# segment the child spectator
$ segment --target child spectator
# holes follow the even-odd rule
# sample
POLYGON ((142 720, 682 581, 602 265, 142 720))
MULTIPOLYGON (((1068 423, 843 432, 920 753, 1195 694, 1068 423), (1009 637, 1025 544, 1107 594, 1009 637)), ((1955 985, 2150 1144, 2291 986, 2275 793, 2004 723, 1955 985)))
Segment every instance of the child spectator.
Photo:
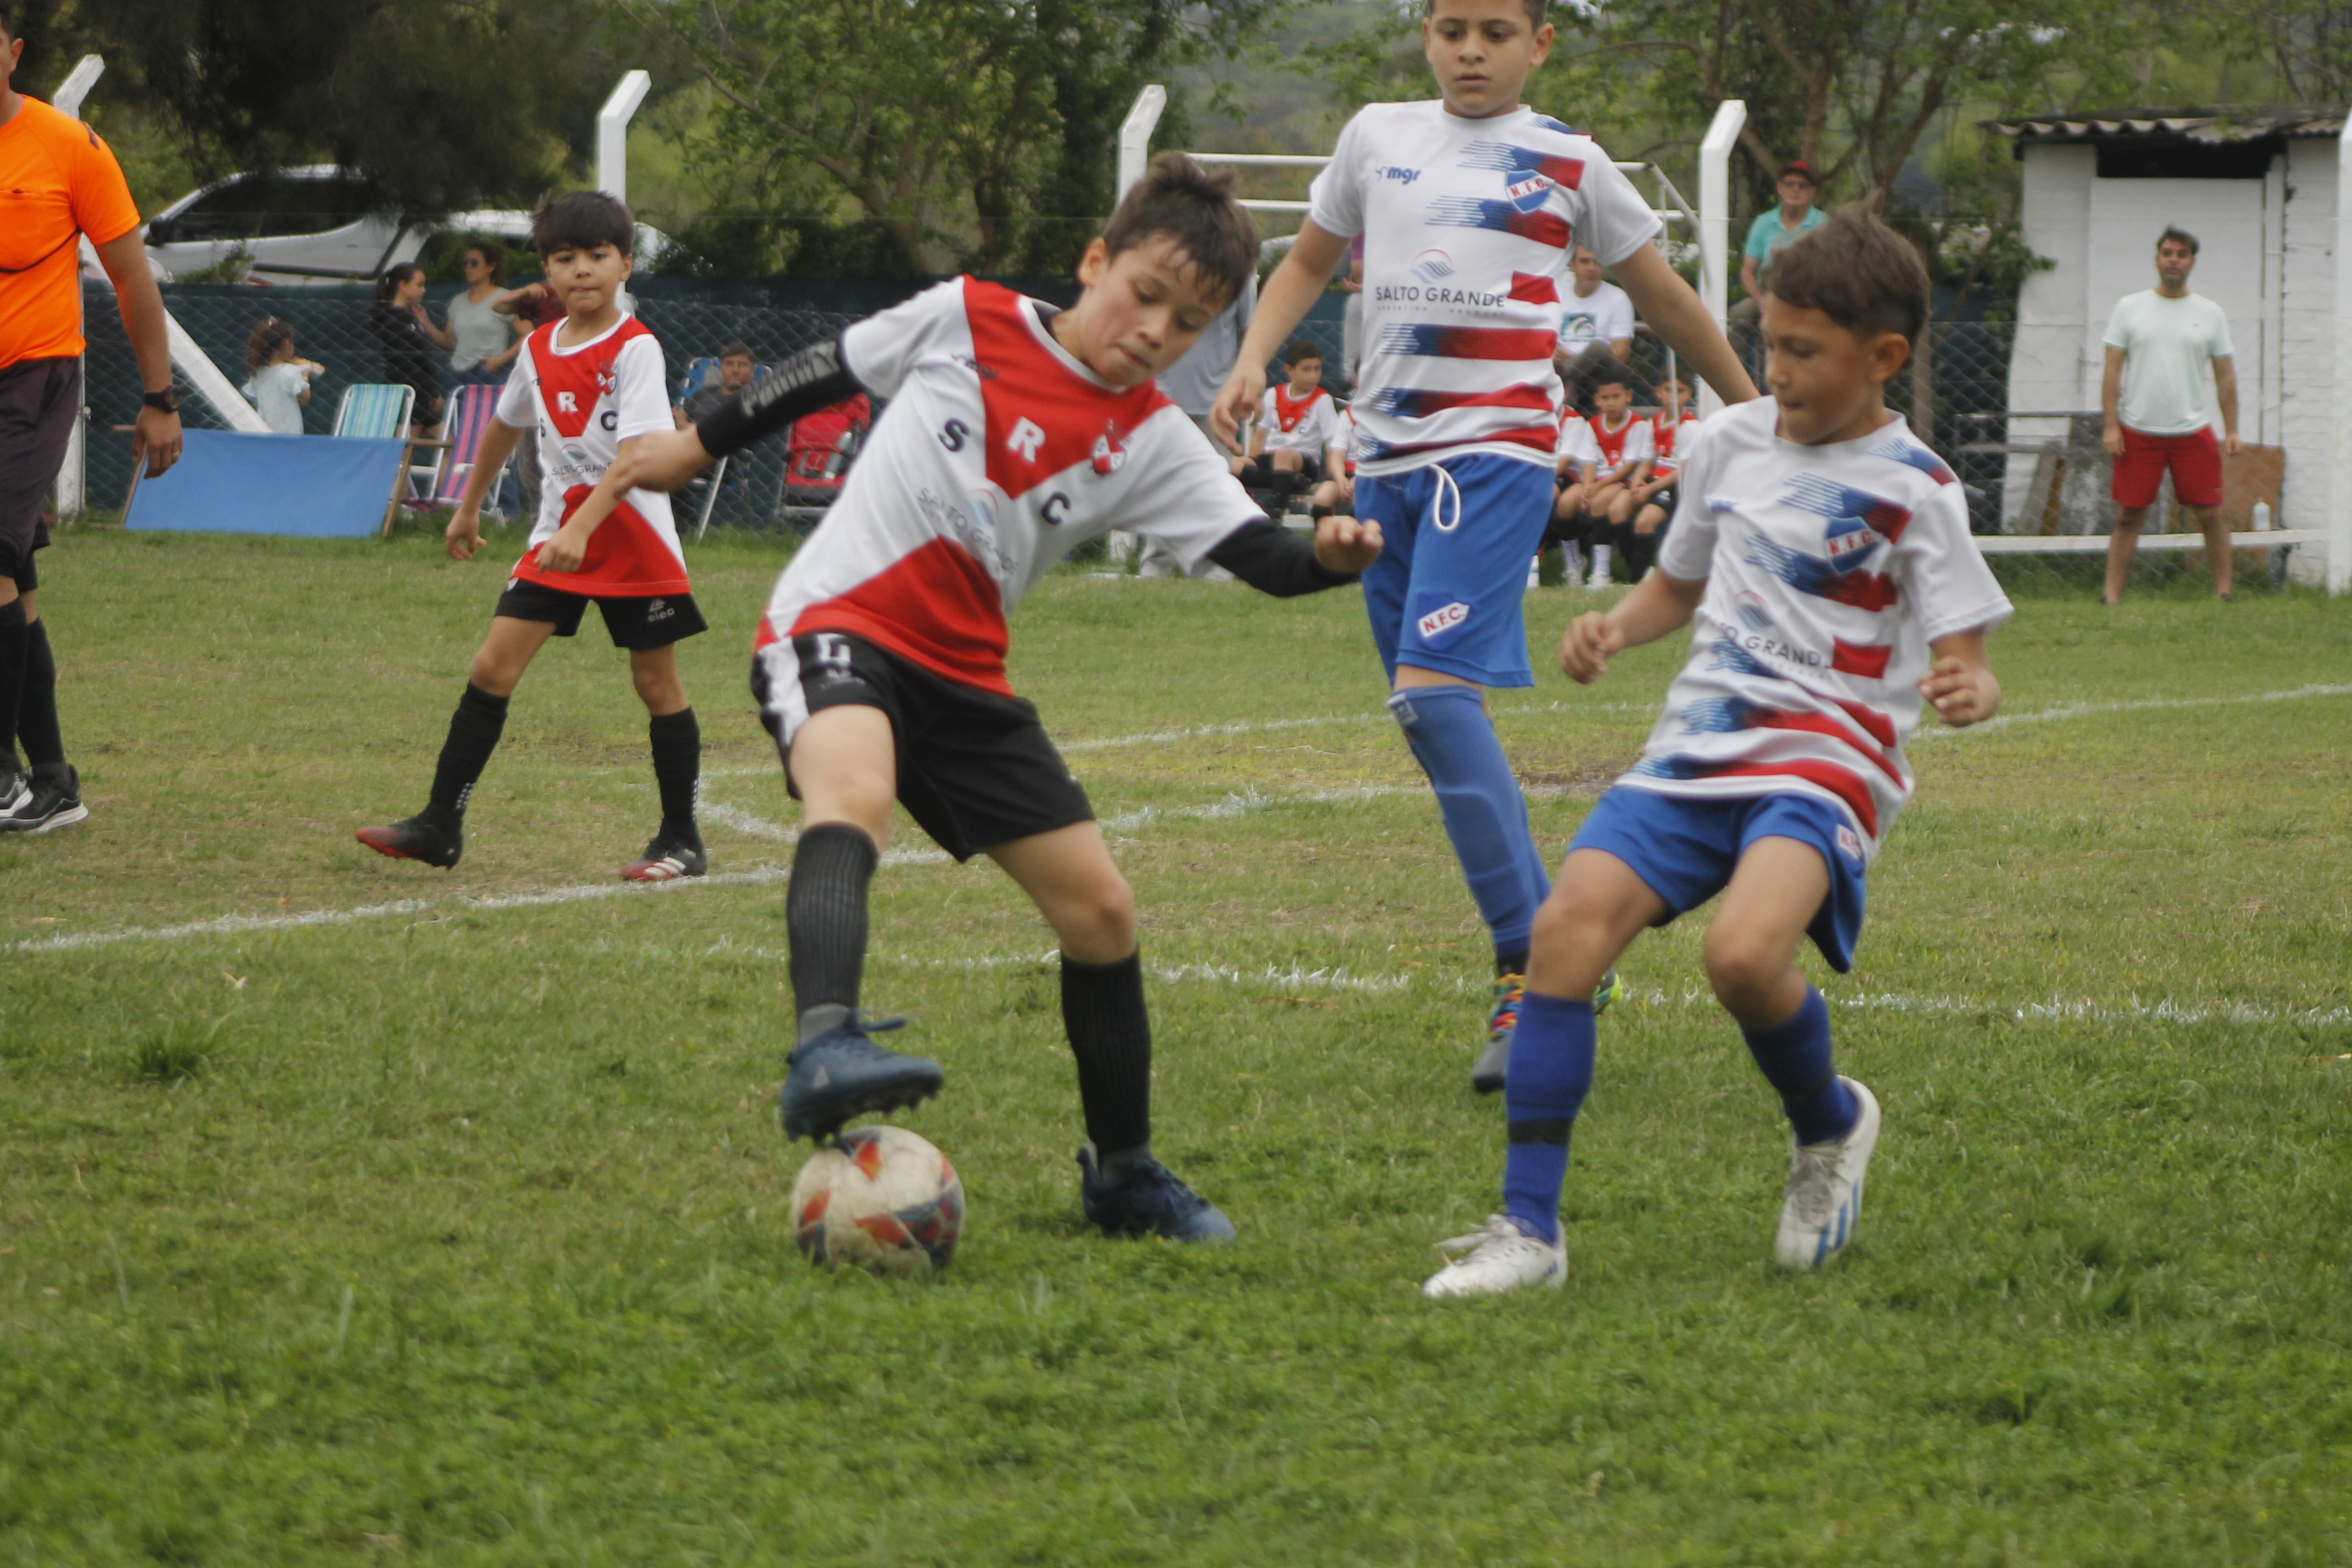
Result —
POLYGON ((1265 591, 1285 596, 1348 584, 1380 548, 1377 529, 1326 518, 1312 545, 1268 521, 1152 376, 1188 351, 1252 274, 1257 245, 1253 220, 1231 197, 1231 175, 1208 176, 1181 154, 1162 153, 1127 195, 1078 264, 1081 299, 1064 311, 969 277, 950 279, 802 353, 695 428, 652 438, 599 485, 583 517, 638 481, 675 486, 720 455, 861 390, 887 400, 869 456, 779 580, 756 639, 754 689, 804 814, 785 906, 799 1037, 780 1104, 786 1136, 830 1137, 848 1117, 921 1101, 942 1085, 938 1063, 884 1050, 859 1010, 869 882, 890 829, 894 798, 957 859, 986 852, 1029 894, 1061 942, 1061 1002, 1089 1142, 1078 1155, 1083 1211, 1101 1230, 1194 1241, 1233 1237, 1231 1222, 1151 1156, 1151 1045, 1131 891, 1110 857, 1084 792, 1006 675, 1007 615, 1065 553, 1113 528, 1131 528, 1167 542, 1185 568, 1210 558, 1265 591))
POLYGON ((1353 515, 1355 491, 1353 450, 1357 429, 1351 410, 1341 405, 1335 410, 1333 431, 1329 441, 1327 476, 1310 494, 1310 518, 1317 521, 1328 515, 1353 515))
POLYGON ((242 391, 274 433, 298 436, 304 433, 303 409, 311 401, 310 377, 323 371, 323 365, 298 357, 292 327, 272 315, 257 324, 249 335, 244 355, 249 377, 242 391))
POLYGON ((1555 493, 1550 520, 1538 552, 1558 546, 1562 552, 1565 579, 1572 584, 1581 584, 1584 574, 1582 547, 1594 526, 1586 508, 1602 457, 1587 418, 1564 400, 1559 416, 1555 475, 1555 493))
POLYGON ((1633 505, 1633 493, 1646 473, 1654 451, 1651 424, 1633 414, 1630 378, 1621 367, 1608 366, 1594 372, 1591 387, 1597 412, 1584 422, 1598 458, 1585 489, 1583 510, 1588 521, 1586 536, 1592 562, 1589 588, 1598 589, 1610 583, 1612 525, 1630 521, 1633 505))
POLYGON ((1991 717, 2000 699, 1984 644, 2011 608, 1970 539, 1966 501, 1953 473, 1884 405, 1884 389, 1905 367, 1928 310, 1928 279, 1915 249, 1877 220, 1852 212, 1779 251, 1760 310, 1772 396, 1724 410, 1680 458, 1691 483, 1655 570, 1607 613, 1580 616, 1562 637, 1560 667, 1580 684, 1600 679, 1611 656, 1697 622, 1689 652, 1639 763, 1601 798, 1576 835, 1540 916, 1507 1077, 1504 1209, 1478 1233, 1441 1245, 1465 1253, 1423 1284, 1433 1299, 1562 1285, 1567 1265, 1559 1212, 1572 1126, 1592 1081, 1594 987, 1636 935, 1724 893, 1703 945, 1708 979, 1789 1116, 1794 1146, 1774 1248, 1782 1267, 1814 1269, 1833 1258, 1852 1236, 1881 1118, 1870 1090, 1833 1071, 1828 1009, 1793 959, 1808 935, 1834 971, 1848 971, 1864 914, 1865 868, 1914 785, 1902 749, 1927 703, 1953 727, 1991 717))
POLYGON ((481 548, 478 510, 524 430, 535 431, 547 482, 530 542, 505 586, 448 731, 425 811, 390 826, 359 829, 359 842, 389 857, 454 868, 462 852, 462 823, 471 795, 501 734, 512 692, 548 637, 575 636, 589 604, 595 604, 614 645, 628 650, 632 680, 650 716, 648 736, 662 812, 661 826, 641 857, 620 871, 628 880, 662 881, 704 874, 708 862, 694 818, 700 732, 678 676, 673 645, 707 628, 691 593, 667 494, 635 489, 593 520, 574 515, 594 484, 647 433, 670 430, 667 375, 657 339, 616 302, 630 270, 634 225, 627 206, 605 194, 582 191, 548 201, 532 217, 533 242, 567 316, 533 331, 515 363, 447 531, 447 554, 466 562, 481 548))
POLYGON ((1660 385, 1664 405, 1650 417, 1655 455, 1647 479, 1631 489, 1634 504, 1631 522, 1619 529, 1612 517, 1612 538, 1618 551, 1627 563, 1630 580, 1638 583, 1655 560, 1664 530, 1671 519, 1677 500, 1675 486, 1677 446, 1696 428, 1699 418, 1692 405, 1692 389, 1686 376, 1677 372, 1660 385))
MULTIPOLYGON (((1319 297, 1351 237, 1364 236, 1365 353, 1356 392, 1358 516, 1381 526, 1387 546, 1363 580, 1374 643, 1392 687, 1389 705, 1414 757, 1431 779, 1446 831, 1492 942, 1495 983, 1480 1063, 1507 1052, 1534 912, 1550 889, 1517 780, 1486 710, 1486 689, 1532 685, 1522 615, 1526 571, 1548 524, 1561 390, 1553 364, 1570 245, 1580 242, 1614 272, 1645 321, 1730 402, 1753 397, 1753 387, 1696 296, 1655 247, 1661 222, 1599 144, 1521 103, 1521 89, 1553 42, 1544 0, 1431 0, 1421 31, 1441 100, 1369 104, 1349 121, 1310 191, 1310 209, 1291 248, 1266 282, 1244 349, 1212 416, 1223 441, 1258 405, 1266 361, 1319 297)), ((1500 1079, 1480 1067, 1474 1085, 1500 1079)))
POLYGON ((1271 489, 1285 497, 1311 489, 1332 469, 1329 452, 1338 432, 1336 404, 1321 384, 1323 363, 1318 347, 1304 340, 1294 340, 1283 352, 1288 382, 1265 393, 1248 443, 1248 457, 1232 458, 1232 471, 1252 489, 1271 489))

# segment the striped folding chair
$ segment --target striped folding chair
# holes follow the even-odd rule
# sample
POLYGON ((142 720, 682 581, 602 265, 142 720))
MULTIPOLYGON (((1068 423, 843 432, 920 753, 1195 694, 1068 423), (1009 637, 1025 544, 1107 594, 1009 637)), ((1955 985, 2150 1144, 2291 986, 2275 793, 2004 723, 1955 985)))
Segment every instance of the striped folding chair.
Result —
POLYGON ((401 500, 413 481, 408 471, 410 452, 418 444, 409 435, 415 395, 414 387, 402 384, 355 384, 347 387, 338 406, 332 436, 360 438, 402 440, 403 453, 387 503, 382 532, 388 537, 401 500))
POLYGON ((443 453, 427 493, 432 505, 454 507, 461 500, 483 440, 489 427, 502 387, 496 384, 467 384, 457 387, 449 396, 447 416, 443 427, 443 453))

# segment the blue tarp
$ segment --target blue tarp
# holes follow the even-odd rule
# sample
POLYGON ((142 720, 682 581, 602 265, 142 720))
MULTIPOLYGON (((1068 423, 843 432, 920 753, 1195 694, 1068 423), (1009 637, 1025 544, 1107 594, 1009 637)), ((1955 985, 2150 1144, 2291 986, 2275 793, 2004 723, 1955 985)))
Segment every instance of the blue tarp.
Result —
POLYGON ((401 440, 189 430, 181 459, 161 478, 142 479, 124 525, 129 530, 246 532, 326 537, 367 537, 380 531, 404 452, 401 440))

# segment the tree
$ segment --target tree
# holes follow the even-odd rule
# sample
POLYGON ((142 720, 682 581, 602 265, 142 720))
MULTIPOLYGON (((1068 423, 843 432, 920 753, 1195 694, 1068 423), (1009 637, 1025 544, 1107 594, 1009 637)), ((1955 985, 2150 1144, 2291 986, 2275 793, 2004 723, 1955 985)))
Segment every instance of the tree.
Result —
POLYGON ((436 211, 536 196, 585 145, 598 102, 615 69, 597 46, 603 23, 589 0, 39 0, 26 8, 28 48, 52 81, 85 48, 105 54, 110 71, 101 91, 134 93, 173 124, 194 168, 205 174, 326 161, 364 172, 395 202, 413 210, 436 211))
POLYGON ((710 137, 698 147, 715 195, 763 215, 852 216, 880 227, 907 271, 944 273, 967 258, 982 270, 1065 268, 1109 205, 1116 129, 1139 87, 1178 64, 1234 51, 1283 0, 624 0, 626 10, 649 29, 675 42, 715 91, 722 107, 710 137))

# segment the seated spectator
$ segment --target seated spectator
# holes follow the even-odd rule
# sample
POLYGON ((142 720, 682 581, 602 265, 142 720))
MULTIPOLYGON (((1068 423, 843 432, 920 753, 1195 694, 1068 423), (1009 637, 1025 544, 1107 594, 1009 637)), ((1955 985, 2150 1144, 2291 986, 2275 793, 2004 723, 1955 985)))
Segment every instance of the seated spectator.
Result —
POLYGON ((273 316, 257 324, 248 338, 244 355, 249 377, 242 391, 274 433, 298 436, 304 433, 303 408, 311 401, 310 377, 324 371, 322 365, 298 356, 292 327, 273 316))
POLYGON ((448 301, 446 328, 451 337, 450 363, 459 384, 503 384, 526 331, 496 306, 505 289, 505 253, 502 246, 478 240, 467 246, 463 265, 467 290, 448 301))
POLYGON ((682 429, 708 416, 751 384, 758 369, 748 345, 739 341, 724 345, 719 358, 719 378, 716 384, 708 384, 673 407, 675 427, 682 429))
POLYGON ((1336 405, 1321 384, 1323 361, 1317 346, 1304 339, 1292 341, 1283 352, 1288 384, 1266 390, 1248 439, 1248 458, 1231 458, 1231 470, 1251 489, 1272 490, 1280 498, 1307 492, 1324 480, 1331 464, 1328 451, 1338 434, 1336 405))
POLYGON ((444 403, 436 350, 446 351, 454 345, 454 338, 444 329, 434 324, 423 302, 425 279, 423 268, 413 262, 394 264, 376 282, 366 324, 382 347, 384 381, 410 385, 414 391, 411 434, 422 439, 441 418, 444 403))
POLYGON ((1357 427, 1350 410, 1344 406, 1339 408, 1328 451, 1327 478, 1310 492, 1310 517, 1317 521, 1327 515, 1354 516, 1355 495, 1353 449, 1357 427))

